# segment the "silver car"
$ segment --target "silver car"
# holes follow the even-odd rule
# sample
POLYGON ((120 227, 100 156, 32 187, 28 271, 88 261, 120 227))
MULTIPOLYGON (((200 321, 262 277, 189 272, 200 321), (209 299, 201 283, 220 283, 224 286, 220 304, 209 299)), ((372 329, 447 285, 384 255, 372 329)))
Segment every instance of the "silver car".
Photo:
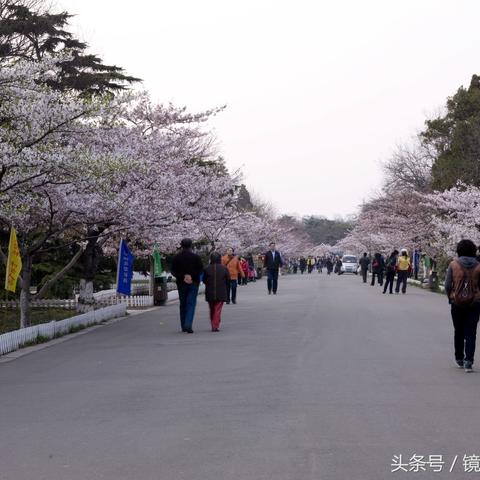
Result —
POLYGON ((343 273, 347 273, 358 274, 358 266, 359 268, 357 256, 352 255, 344 255, 342 259, 342 263, 341 272, 343 273))

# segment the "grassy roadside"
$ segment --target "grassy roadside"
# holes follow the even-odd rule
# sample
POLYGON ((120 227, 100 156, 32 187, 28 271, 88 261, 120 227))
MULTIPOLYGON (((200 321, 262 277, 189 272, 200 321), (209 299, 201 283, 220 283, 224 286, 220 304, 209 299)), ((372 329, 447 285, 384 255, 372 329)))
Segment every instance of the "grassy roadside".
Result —
MULTIPOLYGON (((79 314, 75 310, 59 309, 33 309, 31 313, 31 325, 47 323, 53 320, 57 321, 72 317, 79 314)), ((6 333, 20 328, 20 311, 16 309, 2 309, 0 312, 0 334, 6 333)))

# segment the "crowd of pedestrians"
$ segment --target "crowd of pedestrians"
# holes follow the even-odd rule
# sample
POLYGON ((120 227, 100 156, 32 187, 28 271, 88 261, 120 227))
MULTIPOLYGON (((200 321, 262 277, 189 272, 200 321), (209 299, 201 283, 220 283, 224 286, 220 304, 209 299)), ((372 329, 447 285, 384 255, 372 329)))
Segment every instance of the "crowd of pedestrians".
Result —
MULTIPOLYGON (((342 274, 342 257, 333 255, 318 257, 313 256, 294 258, 285 263, 273 242, 269 245, 269 249, 261 256, 262 266, 257 265, 251 253, 244 257, 236 255, 233 248, 228 249, 223 257, 216 251, 210 255, 208 267, 204 268, 201 258, 192 251, 192 242, 189 238, 181 241, 181 252, 174 257, 172 264, 172 272, 176 279, 180 305, 180 323, 182 332, 193 333, 193 322, 200 283, 205 283, 205 297, 209 307, 212 333, 220 330, 222 309, 225 304, 237 304, 237 285, 246 285, 258 277, 260 268, 264 269, 267 275, 267 291, 269 295, 276 295, 278 290, 279 271, 284 265, 290 273, 311 274, 316 270, 321 274, 325 268, 328 276, 332 273, 342 274)), ((472 372, 475 352, 477 326, 480 316, 480 264, 477 247, 471 240, 461 240, 457 246, 458 257, 450 263, 446 274, 445 289, 450 305, 454 334, 454 352, 456 365, 467 372, 472 372)), ((363 283, 367 284, 369 271, 371 275, 370 286, 380 285, 383 293, 407 294, 407 278, 429 278, 436 273, 436 259, 415 249, 411 257, 406 249, 393 249, 386 258, 379 252, 369 255, 365 252, 358 261, 358 271, 361 275, 363 283)))
MULTIPOLYGON (((451 261, 447 270, 445 282, 445 291, 448 297, 454 332, 454 352, 456 366, 467 372, 473 371, 477 327, 480 316, 480 259, 478 247, 470 240, 464 239, 457 244, 457 258, 451 261)), ((399 251, 394 249, 386 259, 379 253, 375 253, 371 260, 366 252, 359 261, 363 282, 367 283, 368 270, 371 270, 371 286, 375 285, 375 279, 381 286, 385 275, 383 294, 388 291, 392 294, 395 280, 397 274, 395 293, 406 293, 407 285, 407 279, 410 277, 418 280, 421 275, 424 280, 436 277, 436 270, 437 264, 435 256, 431 257, 416 249, 410 258, 406 249, 399 251)))
POLYGON ((328 276, 334 273, 340 274, 342 273, 341 269, 342 263, 340 256, 336 255, 328 255, 326 256, 304 256, 290 259, 287 265, 289 273, 297 274, 299 271, 302 275, 306 273, 311 275, 315 270, 320 274, 325 270, 328 276))
POLYGON ((380 252, 376 252, 371 259, 365 251, 359 263, 363 283, 367 283, 368 272, 371 271, 371 280, 370 285, 374 286, 376 282, 383 288, 383 294, 387 294, 387 289, 392 295, 395 281, 395 275, 397 275, 397 279, 394 293, 399 294, 401 289, 402 294, 406 294, 407 286, 407 281, 412 272, 412 267, 411 260, 406 249, 402 249, 400 253, 395 248, 386 259, 380 252))
POLYGON ((218 252, 211 253, 208 266, 204 268, 201 257, 192 250, 193 243, 191 239, 186 238, 181 241, 181 250, 172 260, 171 270, 177 284, 180 308, 180 324, 182 332, 193 333, 193 323, 200 284, 205 283, 205 298, 209 305, 211 328, 213 332, 218 332, 220 328, 222 311, 224 304, 237 304, 237 286, 242 285, 247 285, 249 281, 254 282, 259 273, 258 268, 265 268, 267 275, 267 284, 268 294, 277 294, 278 286, 279 271, 283 264, 282 256, 276 249, 275 243, 271 243, 267 252, 261 256, 263 264, 256 267, 252 254, 242 257, 236 255, 233 248, 228 248, 223 258, 218 252))

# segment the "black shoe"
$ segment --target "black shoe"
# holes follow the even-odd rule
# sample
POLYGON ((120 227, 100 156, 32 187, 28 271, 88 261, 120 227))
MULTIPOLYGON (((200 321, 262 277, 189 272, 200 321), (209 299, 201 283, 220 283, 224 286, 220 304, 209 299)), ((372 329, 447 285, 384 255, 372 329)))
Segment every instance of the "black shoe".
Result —
POLYGON ((185 330, 186 332, 187 333, 192 334, 194 333, 193 329, 190 328, 185 330))
POLYGON ((232 303, 235 304, 237 303, 236 300, 232 300, 232 303))
POLYGON ((230 301, 227 301, 226 304, 230 304, 230 301))
POLYGON ((278 292, 273 292, 274 295, 278 294, 276 293, 278 292))
POLYGON ((272 292, 269 290, 268 293, 270 296, 272 292))
POLYGON ((187 332, 187 329, 183 327, 182 328, 182 332, 185 333, 187 332))
POLYGON ((464 361, 461 359, 457 359, 455 360, 457 368, 463 369, 464 367, 464 361))

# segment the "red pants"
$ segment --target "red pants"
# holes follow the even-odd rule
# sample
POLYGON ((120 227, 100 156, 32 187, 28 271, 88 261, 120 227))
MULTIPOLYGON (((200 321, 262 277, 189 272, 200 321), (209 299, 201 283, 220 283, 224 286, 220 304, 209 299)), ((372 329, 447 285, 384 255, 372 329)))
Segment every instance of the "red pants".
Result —
POLYGON ((209 302, 210 314, 211 325, 212 329, 219 329, 221 320, 221 313, 223 306, 224 302, 209 302))

